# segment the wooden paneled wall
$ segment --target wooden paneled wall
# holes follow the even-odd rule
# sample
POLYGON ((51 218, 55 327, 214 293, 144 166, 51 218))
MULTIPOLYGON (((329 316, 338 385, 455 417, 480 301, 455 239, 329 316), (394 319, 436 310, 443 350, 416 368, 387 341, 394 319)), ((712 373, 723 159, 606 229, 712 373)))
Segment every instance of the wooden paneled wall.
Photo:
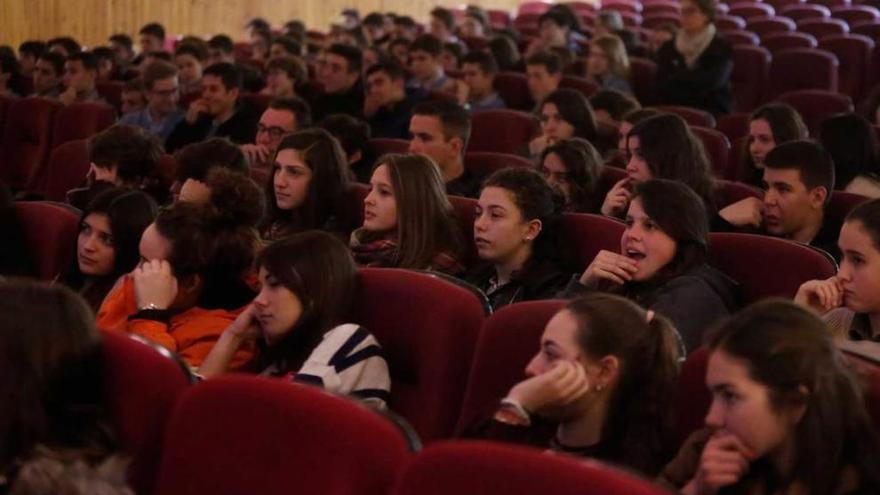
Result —
MULTIPOLYGON (((204 36, 227 32, 235 39, 243 37, 243 26, 249 18, 260 16, 279 26, 290 19, 301 19, 310 27, 325 30, 331 21, 345 8, 358 8, 362 14, 375 10, 396 12, 413 16, 418 21, 426 21, 429 11, 436 5, 459 5, 463 1, 445 0, 434 1, 424 0, 0 0, 0 44, 9 44, 15 46, 27 39, 45 39, 64 34, 71 35, 81 43, 91 46, 106 43, 107 37, 116 32, 128 33, 135 38, 139 27, 150 21, 162 21, 169 34, 192 34, 204 36)), ((514 9, 519 2, 515 0, 472 0, 471 3, 490 8, 514 9)))

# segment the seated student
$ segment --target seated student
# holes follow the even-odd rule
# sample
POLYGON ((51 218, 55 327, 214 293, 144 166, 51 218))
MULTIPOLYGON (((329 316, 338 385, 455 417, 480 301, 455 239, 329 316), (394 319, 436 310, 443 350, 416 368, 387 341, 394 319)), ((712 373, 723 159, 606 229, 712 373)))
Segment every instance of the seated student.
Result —
POLYGON ((409 152, 424 154, 430 157, 440 169, 446 184, 446 194, 474 198, 478 195, 481 178, 473 174, 464 166, 463 157, 471 131, 470 117, 464 108, 454 103, 442 101, 422 102, 413 109, 413 116, 409 128, 412 138, 409 145, 409 152))
POLYGON ((611 124, 617 126, 621 123, 625 115, 631 112, 642 109, 640 103, 633 97, 612 89, 604 89, 598 91, 589 98, 589 101, 597 121, 611 124))
POLYGON ((147 64, 146 57, 147 54, 164 51, 166 32, 162 24, 155 22, 151 22, 143 26, 139 31, 139 35, 140 55, 132 62, 135 65, 147 64))
POLYGON ((44 52, 37 60, 33 74, 33 96, 52 99, 56 99, 60 96, 61 90, 62 79, 64 71, 64 57, 58 53, 50 52, 44 52))
POLYGON ((411 41, 415 39, 419 31, 419 27, 411 16, 398 16, 394 18, 394 37, 411 41))
POLYGON ((499 70, 494 58, 490 53, 474 51, 467 54, 463 59, 463 81, 457 85, 457 95, 459 103, 466 106, 471 114, 486 110, 506 108, 506 104, 494 87, 494 79, 499 70))
POLYGON ((481 191, 474 228, 474 238, 478 254, 483 263, 471 270, 465 278, 486 293, 494 309, 520 301, 554 298, 559 290, 564 286, 569 275, 565 271, 565 253, 559 239, 559 224, 561 220, 561 199, 538 172, 529 169, 509 168, 495 172, 487 178, 481 191))
POLYGON ((290 98, 279 98, 272 101, 261 116, 257 126, 256 138, 254 144, 244 144, 240 146, 241 150, 247 158, 249 164, 252 168, 267 169, 271 166, 270 160, 284 136, 293 132, 308 128, 312 125, 311 110, 305 101, 296 97, 290 98))
POLYGON ((109 43, 114 55, 114 62, 118 70, 120 75, 124 75, 131 67, 132 60, 134 59, 134 43, 131 37, 126 34, 119 33, 111 35, 108 39, 109 43))
POLYGON ((348 183, 348 168, 344 153, 337 140, 324 130, 315 128, 296 132, 281 139, 273 158, 272 176, 265 186, 267 213, 261 228, 263 239, 269 241, 278 239, 297 232, 315 229, 324 230, 345 236, 349 220, 344 197, 348 183))
POLYGON ((282 36, 273 37, 269 52, 270 59, 284 57, 301 57, 303 54, 302 46, 297 39, 291 36, 284 35, 282 36))
POLYGON ((657 53, 657 99, 659 103, 674 105, 684 105, 702 109, 714 114, 727 114, 732 110, 733 98, 730 79, 733 68, 733 45, 717 32, 714 22, 716 13, 715 1, 709 0, 682 0, 680 13, 681 28, 675 39, 664 44, 657 53))
POLYGON ((767 495, 776 494, 864 494, 880 492, 880 440, 866 409, 861 386, 819 319, 788 301, 772 300, 757 303, 733 316, 712 334, 708 342, 709 354, 706 384, 712 393, 712 402, 705 420, 706 427, 692 434, 658 479, 661 484, 685 494, 703 495, 725 493, 767 495))
POLYGON ((364 88, 361 80, 362 64, 362 56, 360 48, 339 44, 332 44, 322 52, 317 64, 317 81, 323 86, 323 93, 314 97, 310 102, 315 120, 319 121, 330 114, 347 114, 356 117, 361 117, 364 106, 364 88))
POLYGON ((308 81, 308 74, 307 69, 302 61, 298 58, 283 56, 270 59, 266 64, 266 86, 261 93, 269 95, 275 98, 291 98, 299 96, 298 92, 303 92, 302 98, 310 97, 302 86, 308 81))
MULTIPOLYGON (((605 155, 606 165, 624 169, 629 161, 629 153, 627 144, 629 131, 636 125, 646 119, 662 114, 659 110, 648 108, 642 108, 627 112, 622 116, 618 130, 618 134, 617 149, 606 151, 605 155)), ((601 120, 597 106, 593 104, 591 100, 597 120, 601 120)), ((593 96, 598 96, 603 92, 601 91, 593 96)), ((601 107, 601 99, 599 104, 601 107)))
POLYGON ((202 80, 203 88, 202 97, 191 103, 183 120, 178 123, 166 141, 166 150, 171 153, 186 145, 213 137, 226 137, 239 144, 252 143, 256 133, 256 128, 259 117, 251 107, 238 101, 242 85, 242 73, 232 64, 221 63, 212 65, 205 69, 202 80))
POLYGON ((486 47, 486 51, 491 54, 496 61, 500 71, 505 72, 519 72, 524 73, 526 68, 524 58, 520 53, 513 35, 509 33, 499 33, 491 38, 486 47))
POLYGON ((158 173, 158 167, 162 154, 161 146, 155 137, 140 128, 121 124, 116 124, 91 137, 88 144, 90 165, 86 186, 68 191, 67 202, 81 211, 101 191, 116 186, 139 190, 148 193, 159 204, 163 204, 167 198, 167 190, 163 190, 158 173))
POLYGON ((549 184, 560 192, 565 198, 564 211, 583 213, 595 213, 599 211, 601 197, 597 197, 595 193, 602 171, 603 166, 601 157, 591 143, 581 138, 562 139, 546 148, 541 155, 538 168, 549 184))
POLYGON ((202 79, 204 64, 208 58, 207 45, 202 42, 184 42, 177 45, 174 52, 174 62, 178 69, 178 74, 181 94, 186 95, 202 92, 202 79))
POLYGON ((363 112, 371 129, 371 137, 380 138, 409 139, 409 126, 412 115, 412 110, 416 103, 425 96, 425 92, 416 88, 410 89, 406 88, 405 81, 406 76, 404 68, 395 61, 386 61, 373 65, 367 69, 365 74, 366 84, 366 95, 363 112))
POLYGON ((592 458, 629 468, 644 476, 655 476, 675 453, 669 437, 673 426, 672 403, 667 399, 674 395, 677 388, 681 347, 675 330, 667 319, 618 296, 603 294, 590 294, 567 303, 547 324, 541 338, 539 351, 524 369, 528 378, 512 387, 501 403, 492 423, 481 432, 483 437, 528 444, 575 456, 592 458))
POLYGON ((387 44, 391 37, 389 26, 389 21, 384 14, 377 12, 370 12, 363 20, 361 24, 369 46, 383 47, 387 44))
POLYGON ((164 143, 173 130, 183 119, 185 114, 177 106, 179 99, 179 90, 177 70, 171 63, 160 61, 146 66, 142 74, 144 88, 146 93, 147 105, 142 111, 125 115, 120 119, 120 123, 139 127, 148 131, 164 143))
POLYGON ((209 52, 208 65, 212 65, 218 63, 226 63, 235 64, 234 45, 234 41, 227 35, 221 33, 210 38, 208 41, 209 52))
POLYGON ((837 189, 873 198, 880 197, 880 154, 876 134, 869 121, 863 117, 854 113, 847 113, 833 116, 823 120, 820 126, 819 141, 832 157, 835 168, 835 183, 837 189))
POLYGON ((387 405, 391 385, 388 366, 378 342, 367 330, 352 323, 346 323, 356 296, 357 278, 356 267, 344 243, 334 236, 317 230, 293 235, 270 244, 260 254, 257 261, 261 288, 253 302, 223 333, 199 369, 201 375, 209 378, 227 370, 234 354, 247 343, 256 342, 257 353, 247 368, 262 375, 285 378, 291 381, 321 386, 331 392, 350 395, 382 409, 387 405))
POLYGON ((462 38, 485 38, 488 33, 489 35, 491 30, 489 23, 488 14, 480 7, 473 5, 469 5, 465 10, 464 16, 459 27, 459 32, 462 38))
POLYGON ((628 95, 633 94, 629 82, 629 59, 626 52, 626 48, 619 37, 610 34, 593 38, 587 62, 587 69, 586 78, 599 85, 601 89, 610 90, 616 90, 628 95))
POLYGON ((540 104, 541 135, 533 139, 528 145, 530 156, 540 156, 546 147, 554 144, 560 140, 577 137, 591 141, 595 141, 597 137, 597 126, 592 109, 586 97, 578 91, 571 89, 558 89, 546 97, 540 104))
POLYGON ((252 29, 250 35, 251 57, 255 60, 264 61, 269 58, 270 48, 274 38, 271 29, 261 28, 252 29))
POLYGON ((338 140, 345 154, 349 172, 349 178, 363 184, 369 184, 377 154, 370 148, 371 130, 369 125, 363 121, 354 118, 348 115, 337 114, 328 116, 316 126, 325 130, 338 140))
POLYGON ((194 191, 206 191, 205 183, 208 175, 214 168, 224 168, 243 175, 248 175, 249 171, 247 162, 244 155, 236 145, 227 139, 221 138, 213 138, 202 142, 189 145, 177 151, 174 156, 175 168, 174 181, 169 189, 175 203, 186 188, 191 196, 194 191))
POLYGON ((804 283, 799 289, 795 299, 796 303, 824 314, 823 318, 835 337, 856 340, 871 340, 880 343, 880 291, 877 287, 877 281, 880 274, 880 200, 875 199, 858 206, 848 214, 840 232, 838 243, 842 256, 838 273, 827 280, 815 280, 804 283))
POLYGON ((82 51, 81 45, 73 38, 66 36, 52 38, 47 42, 48 50, 59 54, 65 59, 71 55, 82 51))
POLYGON ((119 277, 132 271, 139 263, 138 245, 144 230, 152 223, 157 213, 156 203, 149 197, 141 192, 115 187, 98 194, 86 207, 81 214, 76 248, 76 257, 65 280, 66 284, 80 293, 95 313, 119 277))
POLYGON ((91 52, 79 52, 67 57, 64 68, 63 82, 65 89, 59 96, 59 101, 66 105, 76 102, 87 102, 108 104, 96 90, 97 72, 97 60, 91 52))
MULTIPOLYGON (((244 309, 255 295, 245 282, 246 272, 252 268, 259 240, 255 226, 263 212, 263 197, 258 187, 250 181, 243 181, 242 186, 233 191, 237 196, 225 197, 223 202, 212 201, 208 203, 179 202, 160 210, 156 220, 145 230, 140 242, 141 263, 131 274, 123 277, 101 306, 97 316, 98 327, 104 331, 121 331, 141 336, 177 353, 192 367, 197 368, 225 329, 244 309)), ((233 367, 238 367, 250 360, 252 353, 249 347, 236 353, 233 367)))
POLYGON ((20 66, 18 61, 13 54, 4 54, 0 56, 0 96, 13 97, 25 96, 23 85, 21 80, 23 77, 20 73, 20 66))
POLYGON ((409 47, 409 69, 413 75, 407 85, 411 88, 417 88, 427 92, 435 91, 448 92, 453 92, 455 88, 455 83, 445 72, 440 60, 443 47, 442 42, 432 34, 424 34, 415 39, 409 47))
POLYGON ((655 179, 638 184, 628 207, 625 230, 621 238, 619 254, 602 249, 576 282, 574 279, 565 292, 570 295, 585 290, 605 290, 620 294, 669 318, 679 331, 688 352, 695 350, 701 343, 703 332, 719 319, 736 309, 737 300, 734 282, 707 264, 708 240, 708 219, 704 202, 686 185, 678 181, 655 179))
POLYGON ((389 43, 388 50, 389 55, 396 61, 404 67, 408 67, 409 61, 409 48, 412 41, 402 38, 395 38, 389 43))
MULTIPOLYGON (((549 51, 539 51, 529 56, 526 60, 526 71, 528 88, 533 101, 538 105, 542 102, 552 93, 557 90, 561 81, 563 74, 563 62, 559 55, 549 51)), ((536 113, 540 108, 536 106, 536 113)))
POLYGON ((573 25, 574 21, 569 16, 557 11, 547 11, 540 16, 538 20, 539 36, 529 46, 526 53, 531 54, 544 50, 549 50, 555 47, 562 47, 572 51, 574 54, 580 54, 583 50, 572 35, 577 26, 573 25))
POLYGON ((749 115, 749 129, 746 143, 747 148, 743 154, 743 161, 739 175, 742 181, 755 186, 761 186, 763 178, 764 159, 771 150, 778 145, 789 141, 808 139, 809 135, 807 128, 797 110, 787 104, 778 102, 764 104, 749 115))
POLYGON ((627 134, 627 144, 629 160, 626 166, 627 177, 617 182, 607 194, 602 206, 601 211, 603 215, 620 217, 626 209, 632 195, 633 186, 653 178, 677 180, 689 186, 703 200, 710 218, 715 217, 714 182, 711 173, 711 167, 701 142, 692 132, 682 118, 671 114, 662 114, 647 119, 634 126, 627 134))
POLYGON ((812 245, 824 250, 839 260, 840 254, 837 248, 837 236, 841 227, 826 220, 824 213, 834 187, 834 165, 829 154, 818 144, 811 141, 799 140, 780 144, 767 154, 764 161, 764 178, 765 190, 763 199, 748 198, 721 209, 718 213, 720 229, 760 229, 766 234, 812 245))
POLYGON ((118 70, 115 64, 115 58, 114 53, 111 48, 104 46, 97 46, 92 49, 91 52, 95 57, 97 65, 97 81, 104 82, 119 79, 121 75, 118 70))
POLYGON ((44 42, 37 40, 29 40, 21 43, 18 49, 20 66, 19 71, 21 75, 27 78, 32 78, 33 73, 38 59, 48 49, 44 42))
POLYGON ((647 41, 644 46, 646 52, 645 57, 655 60, 658 52, 663 45, 677 37, 679 29, 677 23, 669 22, 664 22, 650 29, 647 41))
POLYGON ((130 114, 137 114, 145 110, 147 106, 147 97, 143 82, 140 78, 133 78, 124 82, 122 87, 120 113, 123 117, 130 114))
POLYGON ((436 165, 426 156, 389 154, 379 158, 370 182, 371 189, 364 201, 364 224, 352 233, 350 245, 358 265, 441 271, 451 275, 459 275, 465 270, 460 260, 463 249, 460 231, 453 208, 444 192, 442 177, 436 165))
POLYGON ((0 382, 4 403, 0 417, 0 443, 3 447, 0 457, 0 492, 13 494, 60 493, 79 495, 94 493, 125 495, 133 493, 125 483, 127 462, 122 459, 105 400, 105 380, 101 339, 95 328, 93 316, 86 303, 71 290, 56 284, 52 285, 19 279, 0 281, 0 317, 4 321, 0 339, 0 359, 3 363, 3 378, 0 382))
POLYGON ((439 40, 441 44, 452 43, 460 44, 462 43, 455 34, 455 17, 451 10, 441 7, 436 7, 430 11, 430 19, 428 27, 429 34, 439 40))
POLYGON ((441 54, 439 58, 441 66, 445 72, 459 70, 461 66, 461 61, 465 54, 465 49, 462 44, 448 42, 443 44, 441 54))

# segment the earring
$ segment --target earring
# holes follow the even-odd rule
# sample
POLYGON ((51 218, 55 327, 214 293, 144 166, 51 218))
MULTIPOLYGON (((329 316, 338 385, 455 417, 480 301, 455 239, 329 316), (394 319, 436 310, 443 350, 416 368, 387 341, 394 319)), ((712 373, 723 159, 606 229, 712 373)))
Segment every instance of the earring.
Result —
POLYGON ((597 392, 601 392, 604 388, 604 386, 600 384, 597 384, 595 387, 595 391, 597 392))

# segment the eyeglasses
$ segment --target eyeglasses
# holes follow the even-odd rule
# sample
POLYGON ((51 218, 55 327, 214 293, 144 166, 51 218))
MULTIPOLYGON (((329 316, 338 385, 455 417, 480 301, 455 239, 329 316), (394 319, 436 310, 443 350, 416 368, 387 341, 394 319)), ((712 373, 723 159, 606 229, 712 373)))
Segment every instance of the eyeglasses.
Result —
POLYGON ((272 139, 279 139, 289 131, 277 126, 268 127, 262 124, 263 123, 258 123, 257 128, 257 135, 265 132, 269 134, 272 139))

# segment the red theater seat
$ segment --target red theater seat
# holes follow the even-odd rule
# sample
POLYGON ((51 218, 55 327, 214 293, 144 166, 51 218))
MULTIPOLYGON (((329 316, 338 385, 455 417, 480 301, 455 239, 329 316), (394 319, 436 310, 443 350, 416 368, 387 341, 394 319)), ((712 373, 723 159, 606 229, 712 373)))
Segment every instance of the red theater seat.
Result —
POLYGON ((709 263, 739 283, 744 303, 749 303, 769 297, 793 298, 801 284, 810 280, 829 278, 836 273, 836 264, 827 253, 803 244, 768 236, 739 233, 710 233, 709 263), (768 276, 767 267, 773 267, 773 276, 768 276), (754 262, 761 259, 761 263, 754 262))
POLYGON ((774 54, 770 69, 767 97, 774 98, 783 93, 793 91, 808 89, 818 89, 834 92, 838 91, 838 59, 833 53, 824 50, 812 49, 790 49, 774 54))
POLYGON ((852 112, 854 108, 852 100, 849 96, 831 91, 815 90, 803 90, 784 93, 778 96, 776 100, 787 104, 795 108, 802 117, 811 134, 815 135, 818 131, 819 125, 824 119, 838 113, 852 112))
POLYGON ((796 31, 797 27, 794 21, 786 17, 768 16, 761 16, 747 19, 747 29, 754 32, 763 39, 766 35, 783 32, 792 32, 796 31))
POLYGON ((657 68, 656 63, 649 59, 637 57, 630 57, 630 80, 634 95, 644 106, 653 103, 655 99, 655 84, 657 68))
POLYGON ((79 219, 76 214, 63 206, 42 202, 16 202, 15 207, 25 233, 26 242, 38 271, 40 279, 50 281, 67 271, 72 260, 75 250, 79 219))
POLYGON ((716 128, 727 136, 732 142, 739 138, 747 135, 749 130, 749 114, 744 112, 737 112, 723 116, 718 119, 716 128))
POLYGON ((832 16, 837 19, 840 19, 851 25, 856 23, 877 21, 880 17, 880 12, 877 7, 866 5, 847 5, 845 6, 837 6, 832 9, 832 16))
POLYGON ((719 31, 734 30, 745 30, 747 25, 746 21, 744 18, 737 16, 722 14, 716 16, 716 20, 715 22, 716 26, 719 31))
POLYGON ((62 106, 59 102, 41 98, 22 98, 11 103, 6 115, 6 121, 0 141, 0 180, 4 180, 12 190, 31 188, 38 172, 46 162, 50 151, 53 125, 55 115, 62 106))
POLYGON ((810 34, 798 32, 786 32, 767 35, 763 38, 761 45, 772 53, 776 53, 784 50, 796 48, 817 48, 818 44, 817 40, 810 34))
POLYGON ((689 125, 696 126, 700 126, 710 128, 714 128, 716 124, 715 118, 709 113, 703 110, 684 106, 666 105, 659 105, 654 107, 663 112, 677 115, 683 118, 689 125))
POLYGON ((548 321, 565 303, 560 300, 543 300, 517 303, 503 307, 486 320, 479 337, 458 425, 458 433, 467 435, 480 422, 492 416, 498 405, 500 399, 504 397, 511 387, 526 377, 524 371, 529 361, 539 350, 541 336, 548 321))
POLYGON ((856 206, 871 199, 858 194, 841 191, 832 191, 830 199, 825 211, 825 215, 829 222, 838 225, 842 224, 846 217, 856 206))
POLYGON ((432 275, 396 269, 365 268, 360 270, 360 291, 353 314, 355 321, 371 331, 382 346, 390 367, 392 385, 390 408, 407 419, 426 442, 450 437, 453 433, 458 417, 478 335, 485 315, 482 301, 469 290, 432 275))
POLYGON ((100 96, 110 104, 118 113, 121 109, 122 103, 122 94, 124 86, 124 83, 120 81, 98 81, 96 84, 96 89, 100 96))
POLYGON ((528 88, 527 79, 523 73, 503 71, 498 73, 494 80, 494 87, 510 109, 526 111, 531 111, 535 105, 528 88))
POLYGON ((737 202, 750 197, 763 198, 763 191, 743 183, 729 180, 722 180, 720 179, 715 181, 716 189, 714 194, 716 206, 720 209, 737 202))
POLYGON ((200 383, 183 394, 168 425, 156 493, 175 495, 200 493, 218 495, 257 493, 265 495, 298 494, 345 494, 386 495, 407 456, 407 441, 397 428, 381 416, 346 398, 335 397, 316 388, 275 379, 245 376, 223 376, 200 383))
POLYGON ((846 22, 838 19, 830 18, 832 19, 812 19, 801 22, 798 26, 798 31, 810 34, 820 40, 826 36, 847 34, 850 28, 846 22))
POLYGON ((763 100, 772 56, 766 48, 740 45, 733 47, 734 53, 734 65, 731 78, 737 111, 750 111, 757 107, 763 100))
POLYGON ((496 171, 507 168, 533 168, 534 166, 532 162, 522 156, 505 153, 483 152, 467 152, 464 157, 464 164, 467 170, 479 177, 487 177, 496 171))
POLYGON ((408 153, 409 141, 401 139, 387 138, 374 138, 369 140, 368 146, 377 158, 382 155, 389 153, 408 153))
POLYGON ((591 82, 584 78, 571 75, 564 75, 560 83, 559 88, 565 88, 577 90, 587 98, 589 98, 599 90, 599 86, 595 83, 591 82))
POLYGON ((735 167, 729 166, 728 162, 731 146, 729 139, 720 131, 710 128, 692 125, 691 130, 696 136, 700 138, 715 175, 724 178, 732 178, 735 174, 735 167))
POLYGON ((86 139, 113 125, 117 119, 115 109, 105 104, 87 103, 74 103, 58 110, 55 116, 54 127, 52 138, 52 148, 71 140, 78 139, 86 139))
POLYGON ((758 46, 761 45, 761 40, 754 32, 743 30, 733 30, 729 31, 723 31, 722 36, 734 45, 758 46))
POLYGON ((103 333, 104 363, 106 373, 105 390, 113 426, 124 453, 133 459, 129 469, 129 480, 138 493, 151 493, 158 471, 164 431, 175 404, 189 385, 192 377, 184 363, 162 347, 142 342, 121 333, 103 333))
MULTIPOLYGON (((872 60, 872 56, 876 51, 876 42, 867 36, 856 34, 844 34, 842 35, 832 35, 822 38, 819 43, 819 48, 835 54, 839 62, 838 74, 839 80, 839 92, 851 96, 856 102, 869 91, 870 75, 872 60)), ((879 65, 876 69, 880 69, 879 65)))
POLYGON ((515 154, 525 147, 533 136, 537 134, 539 126, 537 120, 530 114, 514 110, 489 110, 477 113, 472 116, 472 131, 467 151, 482 151, 515 154))
POLYGON ((586 461, 563 455, 548 455, 538 450, 517 446, 469 441, 435 446, 425 450, 408 465, 392 494, 397 495, 479 495, 493 493, 509 495, 529 495, 540 493, 559 495, 665 495, 666 491, 648 482, 619 470, 594 461, 586 461))
POLYGON ((88 150, 88 141, 84 139, 78 139, 64 143, 57 147, 51 152, 48 164, 38 189, 45 199, 51 201, 64 202, 68 191, 78 187, 83 184, 89 171, 90 165, 88 150))
POLYGON ((762 2, 738 2, 730 4, 729 15, 733 15, 741 17, 747 20, 751 18, 765 16, 774 16, 776 13, 775 9, 770 5, 762 2))
POLYGON ((811 19, 822 19, 831 17, 831 12, 829 8, 823 5, 809 4, 795 4, 783 7, 780 11, 780 15, 793 19, 797 23, 811 19))
POLYGON ((565 213, 562 222, 562 234, 567 244, 573 251, 573 255, 578 271, 583 271, 593 260, 600 250, 606 250, 620 252, 620 242, 625 226, 621 221, 600 215, 594 214, 572 213, 565 213))

